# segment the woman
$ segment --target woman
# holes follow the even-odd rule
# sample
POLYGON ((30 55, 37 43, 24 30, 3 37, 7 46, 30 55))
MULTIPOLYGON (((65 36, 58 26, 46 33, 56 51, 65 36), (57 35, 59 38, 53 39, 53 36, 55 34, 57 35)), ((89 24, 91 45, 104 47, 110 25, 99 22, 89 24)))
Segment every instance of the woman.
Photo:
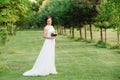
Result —
POLYGON ((55 39, 56 37, 55 36, 51 36, 51 34, 55 33, 55 31, 52 25, 52 18, 50 17, 48 17, 45 19, 46 25, 44 28, 44 32, 43 36, 45 39, 45 41, 38 57, 35 63, 36 64, 34 64, 32 69, 22 74, 25 76, 45 76, 51 74, 57 74, 55 64, 55 39))

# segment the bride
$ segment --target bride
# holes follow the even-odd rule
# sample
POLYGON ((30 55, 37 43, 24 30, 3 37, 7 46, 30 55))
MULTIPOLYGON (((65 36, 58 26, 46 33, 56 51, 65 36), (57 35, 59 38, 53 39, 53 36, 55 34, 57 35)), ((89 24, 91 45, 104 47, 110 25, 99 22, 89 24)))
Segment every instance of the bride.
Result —
POLYGON ((55 65, 55 40, 56 36, 55 38, 56 35, 50 35, 55 33, 55 31, 52 25, 52 18, 50 16, 46 18, 45 21, 47 25, 44 27, 44 32, 43 36, 45 39, 45 41, 40 52, 40 53, 37 58, 36 61, 31 70, 27 71, 23 73, 23 76, 45 76, 51 74, 57 74, 57 73, 55 65))

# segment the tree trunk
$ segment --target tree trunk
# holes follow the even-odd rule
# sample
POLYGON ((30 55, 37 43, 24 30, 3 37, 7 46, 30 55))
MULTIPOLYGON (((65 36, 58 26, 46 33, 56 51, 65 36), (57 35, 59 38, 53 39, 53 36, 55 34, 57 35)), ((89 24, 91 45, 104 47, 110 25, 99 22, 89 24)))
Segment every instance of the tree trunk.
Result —
POLYGON ((103 2, 101 0, 97 0, 97 5, 99 5, 103 2))
POLYGON ((92 23, 90 23, 90 33, 91 41, 93 39, 92 28, 92 23))
POLYGON ((80 37, 82 40, 82 28, 80 26, 80 37))
POLYGON ((14 35, 14 26, 12 22, 11 25, 12 23, 11 28, 11 35, 14 35))
POLYGON ((87 40, 87 35, 86 32, 87 34, 86 29, 86 25, 84 26, 85 36, 85 40, 87 40))
POLYGON ((62 26, 60 26, 60 34, 62 34, 62 26))
POLYGON ((74 27, 72 27, 72 38, 74 38, 74 27))
POLYGON ((64 27, 64 35, 66 35, 66 29, 64 27))
POLYGON ((64 30, 63 32, 64 28, 65 27, 61 26, 61 33, 63 36, 64 32, 64 30))
POLYGON ((70 27, 70 36, 72 36, 72 27, 70 27))
POLYGON ((7 25, 6 23, 5 26, 7 28, 2 29, 3 33, 2 31, 2 40, 3 44, 6 44, 8 40, 8 35, 7 30, 8 32, 7 25))
MULTIPOLYGON (((119 34, 119 30, 117 30, 117 44, 119 45, 120 44, 120 40, 119 37, 120 39, 119 34)), ((120 46, 119 46, 119 47, 120 47, 120 46)))
POLYGON ((59 35, 60 33, 60 24, 57 28, 57 31, 59 35))
POLYGON ((103 41, 103 32, 101 27, 100 29, 100 33, 101 41, 103 41))
POLYGON ((107 29, 105 27, 105 44, 107 40, 107 34, 106 33, 107 29))

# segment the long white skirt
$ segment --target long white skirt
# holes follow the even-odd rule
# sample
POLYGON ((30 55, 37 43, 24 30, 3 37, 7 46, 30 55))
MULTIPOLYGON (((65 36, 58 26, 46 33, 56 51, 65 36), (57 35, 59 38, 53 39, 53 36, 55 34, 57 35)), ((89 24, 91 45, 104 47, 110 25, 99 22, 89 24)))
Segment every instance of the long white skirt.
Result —
POLYGON ((46 39, 41 50, 39 55, 37 59, 36 60, 35 64, 34 64, 32 69, 24 73, 23 72, 23 76, 45 76, 51 74, 57 74, 55 64, 55 40, 53 39, 54 40, 46 39))

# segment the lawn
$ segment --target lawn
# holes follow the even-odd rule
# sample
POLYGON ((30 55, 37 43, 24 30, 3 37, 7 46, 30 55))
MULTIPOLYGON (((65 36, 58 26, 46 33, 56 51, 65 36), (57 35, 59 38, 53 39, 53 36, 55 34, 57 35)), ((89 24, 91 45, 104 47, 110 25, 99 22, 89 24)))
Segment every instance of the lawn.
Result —
POLYGON ((108 49, 104 48, 99 48, 95 46, 94 47, 95 43, 89 43, 71 40, 66 36, 58 35, 56 42, 56 66, 58 73, 57 75, 51 75, 44 77, 38 76, 40 77, 26 77, 22 76, 23 72, 30 69, 34 63, 38 55, 43 44, 44 40, 42 37, 42 31, 18 31, 16 36, 11 37, 10 41, 4 46, 2 47, 0 47, 0 80, 120 80, 120 53, 116 52, 113 50, 108 49))

